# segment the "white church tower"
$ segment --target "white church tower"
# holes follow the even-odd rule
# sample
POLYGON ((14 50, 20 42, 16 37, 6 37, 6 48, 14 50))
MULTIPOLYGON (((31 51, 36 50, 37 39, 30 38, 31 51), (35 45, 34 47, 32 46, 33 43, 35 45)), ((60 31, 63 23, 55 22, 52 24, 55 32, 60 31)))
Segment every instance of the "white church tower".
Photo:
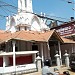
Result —
POLYGON ((12 15, 14 16, 9 16, 5 19, 7 19, 6 26, 6 31, 11 31, 12 33, 18 31, 23 30, 27 30, 27 31, 31 30, 36 31, 41 31, 45 29, 48 29, 47 24, 46 26, 43 20, 40 19, 42 18, 40 18, 36 15, 32 14, 33 12, 32 4, 32 0, 18 0, 18 10, 17 14, 12 15))
POLYGON ((18 0, 18 13, 23 12, 33 12, 32 7, 32 0, 18 0))

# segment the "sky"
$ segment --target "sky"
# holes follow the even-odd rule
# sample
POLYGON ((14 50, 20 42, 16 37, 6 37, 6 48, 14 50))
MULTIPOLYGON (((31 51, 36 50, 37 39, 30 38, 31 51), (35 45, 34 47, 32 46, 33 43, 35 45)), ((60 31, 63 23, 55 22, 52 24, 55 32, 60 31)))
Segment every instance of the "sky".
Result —
MULTIPOLYGON (((38 14, 42 13, 41 12, 46 14, 47 16, 51 18, 55 18, 64 21, 62 20, 67 21, 71 20, 70 19, 70 17, 74 17, 74 14, 75 10, 73 10, 74 6, 74 4, 67 3, 67 1, 71 1, 74 2, 74 0, 32 0, 33 6, 33 12, 38 14)), ((17 13, 17 9, 12 7, 4 6, 2 7, 0 7, 0 29, 5 29, 6 21, 6 16, 12 15, 16 13, 17 13)), ((17 2, 18 3, 17 1, 19 0, 0 0, 1 1, 5 2, 12 5, 16 7, 18 6, 17 2)), ((0 2, 0 5, 5 4, 5 3, 0 2)))

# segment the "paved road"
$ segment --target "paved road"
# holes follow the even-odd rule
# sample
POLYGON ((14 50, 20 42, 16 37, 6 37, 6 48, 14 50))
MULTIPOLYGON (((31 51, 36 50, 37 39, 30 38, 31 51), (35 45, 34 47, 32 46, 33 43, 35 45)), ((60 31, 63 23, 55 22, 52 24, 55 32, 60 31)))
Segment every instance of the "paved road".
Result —
POLYGON ((69 68, 65 67, 61 67, 59 70, 61 74, 62 73, 65 71, 69 71, 70 75, 75 75, 75 71, 73 71, 69 68))
MULTIPOLYGON (((59 68, 58 68, 60 73, 62 74, 64 71, 69 71, 70 75, 75 75, 75 70, 74 72, 69 68, 61 66, 63 67, 59 68)), ((41 70, 40 72, 36 72, 27 74, 21 74, 24 75, 41 75, 41 70)), ((52 68, 54 68, 53 66, 52 68)), ((56 66, 56 68, 57 68, 57 67, 56 66)))

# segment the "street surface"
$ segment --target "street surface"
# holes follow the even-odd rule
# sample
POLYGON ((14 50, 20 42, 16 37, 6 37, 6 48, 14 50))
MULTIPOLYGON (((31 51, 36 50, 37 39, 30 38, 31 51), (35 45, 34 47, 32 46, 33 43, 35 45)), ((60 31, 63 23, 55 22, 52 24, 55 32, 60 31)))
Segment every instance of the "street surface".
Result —
MULTIPOLYGON (((63 66, 59 68, 59 71, 62 75, 64 71, 69 71, 70 75, 75 75, 75 71, 73 71, 69 68, 63 66)), ((41 72, 40 70, 40 72, 36 72, 27 74, 21 74, 24 75, 42 75, 41 72)), ((54 68, 56 67, 51 67, 54 68)))

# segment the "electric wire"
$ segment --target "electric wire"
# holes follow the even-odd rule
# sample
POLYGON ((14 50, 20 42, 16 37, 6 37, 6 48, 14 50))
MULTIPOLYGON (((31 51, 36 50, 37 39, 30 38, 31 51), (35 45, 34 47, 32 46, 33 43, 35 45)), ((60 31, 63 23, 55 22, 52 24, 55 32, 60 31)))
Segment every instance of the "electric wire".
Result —
MULTIPOLYGON (((29 12, 25 12, 28 13, 34 14, 41 18, 50 20, 57 21, 64 23, 66 22, 62 21, 50 18, 51 17, 53 17, 63 19, 67 19, 65 18, 53 16, 48 15, 42 16, 39 14, 29 12)), ((1 8, 3 7, 3 9, 14 14, 15 13, 17 12, 13 12, 8 9, 4 8, 4 6, 6 7, 10 7, 16 10, 19 9, 18 7, 12 5, 2 1, 0 1, 1 2, 5 4, 3 5, 0 5, 0 9, 1 8)), ((8 17, 6 16, 0 15, 0 16, 4 17, 8 17)), ((38 30, 36 29, 32 26, 36 31, 38 30)), ((22 10, 23 12, 25 11, 23 10, 22 10)), ((67 20, 69 20, 68 18, 67 20)), ((20 10, 21 10, 22 9, 20 9, 20 10)), ((6 13, 6 12, 5 11, 5 13, 6 13)))
MULTIPOLYGON (((0 1, 0 8, 2 8, 7 11, 12 13, 16 13, 8 9, 10 8, 6 9, 8 8, 6 8, 7 6, 16 8, 17 10, 17 8, 13 6, 2 1, 0 1), (2 3, 4 4, 1 4, 2 3), (5 6, 5 7, 4 8, 4 6, 5 6)), ((4 17, 8 17, 6 16, 0 15, 0 16, 4 17)), ((8 12, 3 11, 6 13, 8 12)), ((9 15, 9 14, 8 13, 8 15, 9 15)))
POLYGON ((74 2, 71 0, 62 0, 60 1, 64 1, 68 3, 69 4, 75 4, 75 2, 74 2))
MULTIPOLYGON (((71 19, 61 17, 53 16, 52 16, 49 14, 44 15, 47 17, 58 19, 69 21, 71 19)), ((38 12, 40 11, 36 10, 34 10, 38 12)), ((40 15, 39 13, 38 15, 40 15)), ((43 16, 43 15, 42 14, 42 16, 43 16)))
POLYGON ((5 12, 5 14, 9 15, 8 14, 3 8, 4 7, 0 8, 5 12))
MULTIPOLYGON (((65 22, 60 20, 60 19, 69 20, 69 19, 64 18, 60 17, 52 16, 48 15, 42 16, 39 14, 28 12, 25 13, 29 13, 34 14, 43 19, 51 20, 56 21, 63 23, 67 23, 65 22), (54 19, 56 18, 60 18, 58 19, 54 19), (51 17, 55 17, 53 18, 51 17)), ((10 4, 6 3, 7 2, 0 1, 0 3, 1 3, 5 4, 0 6, 1 7, 5 6, 6 8, 6 6, 9 7, 14 8, 12 9, 18 10, 19 8, 10 4)), ((10 10, 5 8, 3 9, 9 12, 14 14, 11 15, 17 14, 15 13, 17 12, 13 12, 10 10)), ((0 15, 0 16, 4 17, 8 17, 6 16, 0 15)), ((23 12, 25 11, 23 10, 22 10, 23 12)), ((20 10, 21 10, 21 9, 20 8, 20 10)))
POLYGON ((16 9, 18 8, 14 6, 5 2, 1 1, 0 2, 1 3, 2 3, 9 6, 14 7, 12 8, 16 9))
POLYGON ((12 13, 15 14, 17 12, 14 12, 6 8, 2 8, 5 9, 7 11, 12 13))
MULTIPOLYGON (((15 9, 19 9, 18 7, 14 6, 2 1, 0 1, 0 2, 4 3, 8 6, 10 6, 14 8, 15 9)), ((57 16, 52 16, 50 17, 54 17, 62 19, 66 19, 67 18, 56 17, 57 16)), ((38 15, 40 14, 30 13, 32 12, 28 12, 26 13, 36 14, 34 15, 38 15)), ((14 12, 13 12, 7 9, 9 12, 16 13, 14 12)), ((22 11, 24 11, 23 9, 22 11)), ((48 16, 50 16, 49 14, 48 16)), ((58 19, 57 21, 59 21, 58 19)), ((20 10, 21 10, 22 9, 20 9, 20 10)))
MULTIPOLYGON (((67 2, 69 4, 73 4, 74 6, 75 2, 71 0, 61 0, 67 2)), ((75 8, 73 8, 71 9, 75 11, 75 8)))
MULTIPOLYGON (((10 0, 10 3, 13 3, 14 6, 17 4, 13 1, 15 0, 10 0)), ((19 0, 17 0, 17 1, 18 1, 19 0)))

